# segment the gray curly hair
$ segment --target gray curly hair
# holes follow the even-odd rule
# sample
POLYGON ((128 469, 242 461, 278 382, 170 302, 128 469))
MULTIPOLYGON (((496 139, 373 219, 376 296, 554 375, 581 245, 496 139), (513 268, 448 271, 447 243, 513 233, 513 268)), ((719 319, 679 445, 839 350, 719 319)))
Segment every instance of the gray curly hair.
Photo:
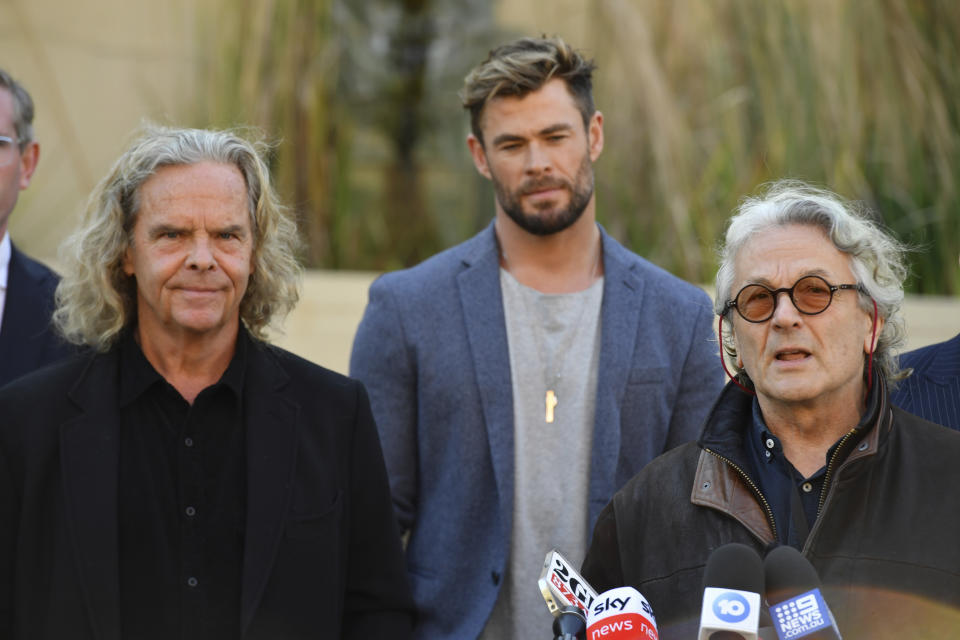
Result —
POLYGON ((279 202, 271 183, 269 170, 262 156, 269 149, 264 143, 249 141, 236 132, 178 128, 147 125, 141 134, 121 156, 90 196, 78 229, 65 240, 61 248, 61 259, 65 274, 56 291, 55 326, 68 341, 102 351, 109 349, 124 328, 136 320, 136 283, 122 270, 122 260, 130 243, 139 208, 139 188, 162 167, 195 164, 206 161, 235 165, 244 177, 253 233, 253 270, 240 306, 240 317, 251 334, 262 340, 272 319, 286 315, 298 301, 302 269, 296 257, 301 245, 296 225, 288 212, 279 202))
MULTIPOLYGON (((906 331, 901 308, 904 296, 903 282, 907 274, 905 255, 907 248, 873 221, 871 213, 862 205, 844 201, 834 193, 794 180, 782 180, 770 184, 761 196, 745 199, 731 219, 720 252, 720 266, 716 276, 715 312, 722 316, 728 308, 727 304, 735 294, 732 290, 735 280, 734 262, 738 253, 753 235, 768 228, 795 224, 812 226, 822 229, 838 250, 848 255, 852 272, 865 292, 859 295, 860 307, 872 315, 875 300, 879 316, 885 321, 878 337, 872 361, 888 383, 893 385, 906 375, 899 369, 897 354, 905 343, 906 331)), ((723 349, 729 357, 727 363, 740 382, 752 386, 746 374, 736 363, 737 355, 731 329, 728 322, 721 335, 723 349)))

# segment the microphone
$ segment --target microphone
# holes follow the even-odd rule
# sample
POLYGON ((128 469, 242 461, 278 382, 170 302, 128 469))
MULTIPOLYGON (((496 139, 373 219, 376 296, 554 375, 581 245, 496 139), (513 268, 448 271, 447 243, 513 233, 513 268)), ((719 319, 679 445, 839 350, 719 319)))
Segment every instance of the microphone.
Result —
POLYGON ((555 617, 559 616, 563 608, 567 606, 572 606, 577 608, 581 611, 584 619, 597 596, 596 592, 589 584, 555 548, 546 554, 542 572, 538 580, 538 585, 549 610, 555 617))
POLYGON ((698 640, 757 640, 761 599, 760 594, 763 590, 764 580, 763 564, 758 554, 750 547, 737 543, 730 543, 715 549, 708 559, 704 575, 704 591, 698 640))
POLYGON ((607 591, 599 595, 587 615, 586 640, 658 640, 658 631, 652 608, 646 599, 633 587, 619 587, 607 591))
POLYGON ((815 569, 801 553, 791 546, 780 546, 770 551, 764 561, 766 585, 766 597, 774 627, 780 640, 842 640, 834 619, 820 591, 821 583, 815 569))
POLYGON ((585 640, 585 618, 582 610, 578 607, 571 605, 564 605, 560 610, 553 623, 554 640, 585 640))

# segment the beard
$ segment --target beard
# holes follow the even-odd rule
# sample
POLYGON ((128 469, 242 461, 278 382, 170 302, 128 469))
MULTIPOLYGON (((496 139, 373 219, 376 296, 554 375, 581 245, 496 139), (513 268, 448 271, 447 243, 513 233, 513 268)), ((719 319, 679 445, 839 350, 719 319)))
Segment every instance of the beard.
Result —
POLYGON ((533 235, 545 236, 557 233, 571 227, 582 215, 593 194, 594 186, 594 177, 589 156, 585 154, 576 174, 574 184, 563 178, 552 176, 544 176, 527 179, 512 193, 491 172, 493 184, 497 200, 503 210, 520 228, 533 235), (534 212, 528 212, 524 210, 521 200, 524 195, 538 191, 553 188, 566 189, 570 194, 567 206, 561 209, 556 209, 552 202, 541 202, 534 206, 534 212))

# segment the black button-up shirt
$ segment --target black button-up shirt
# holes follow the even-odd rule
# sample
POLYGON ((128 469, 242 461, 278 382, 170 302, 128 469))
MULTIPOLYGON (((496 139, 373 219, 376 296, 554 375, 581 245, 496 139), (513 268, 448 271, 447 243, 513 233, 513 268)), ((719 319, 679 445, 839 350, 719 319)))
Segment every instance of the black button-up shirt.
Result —
MULTIPOLYGON (((826 452, 823 466, 806 479, 793 466, 785 456, 779 439, 767 428, 760 409, 758 400, 753 398, 752 423, 748 430, 746 453, 751 467, 752 475, 769 504, 773 513, 779 542, 801 549, 803 541, 799 531, 812 529, 817 518, 828 464, 845 436, 837 440, 826 452), (807 525, 799 527, 793 516, 792 502, 798 494, 807 525)), ((850 446, 859 442, 872 427, 873 408, 882 400, 879 387, 873 386, 869 391, 865 411, 861 416, 859 423, 851 429, 850 446)), ((839 466, 848 453, 833 463, 839 466)))
POLYGON ((837 442, 827 452, 824 465, 809 477, 805 478, 797 471, 784 454, 780 441, 767 427, 761 413, 758 401, 753 399, 753 416, 746 449, 760 489, 769 503, 774 515, 779 542, 800 548, 801 543, 797 525, 793 517, 792 503, 795 491, 799 495, 806 521, 806 529, 812 528, 816 518, 826 470, 826 465, 836 448, 837 442))
POLYGON ((121 623, 123 640, 232 639, 240 638, 240 605, 246 506, 246 480, 243 387, 249 337, 241 328, 234 356, 220 380, 200 393, 191 406, 150 364, 129 331, 122 339, 120 392, 121 412, 119 487, 119 552, 121 623))

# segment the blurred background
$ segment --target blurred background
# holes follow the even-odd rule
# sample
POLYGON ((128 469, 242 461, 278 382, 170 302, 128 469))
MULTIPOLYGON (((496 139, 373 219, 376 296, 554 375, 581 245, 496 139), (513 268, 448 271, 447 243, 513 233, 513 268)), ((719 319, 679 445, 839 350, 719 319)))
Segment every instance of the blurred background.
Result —
POLYGON ((492 189, 473 169, 463 141, 469 127, 456 96, 466 72, 496 44, 519 35, 560 35, 596 60, 595 100, 605 116, 607 146, 596 167, 599 220, 623 244, 689 281, 710 282, 716 265, 713 250, 737 201, 769 180, 792 176, 819 184, 867 204, 900 239, 912 245, 911 304, 908 315, 912 347, 953 336, 960 328, 960 4, 952 0, 231 0, 84 0, 0 0, 0 63, 29 89, 37 104, 36 131, 42 146, 39 170, 11 217, 11 233, 21 248, 56 266, 56 246, 73 227, 86 196, 144 120, 215 128, 250 124, 276 145, 271 163, 281 194, 297 213, 308 247, 302 260, 312 269, 301 305, 287 324, 287 343, 310 358, 342 370, 369 282, 377 272, 409 266, 468 237, 488 223, 493 213, 492 189))

